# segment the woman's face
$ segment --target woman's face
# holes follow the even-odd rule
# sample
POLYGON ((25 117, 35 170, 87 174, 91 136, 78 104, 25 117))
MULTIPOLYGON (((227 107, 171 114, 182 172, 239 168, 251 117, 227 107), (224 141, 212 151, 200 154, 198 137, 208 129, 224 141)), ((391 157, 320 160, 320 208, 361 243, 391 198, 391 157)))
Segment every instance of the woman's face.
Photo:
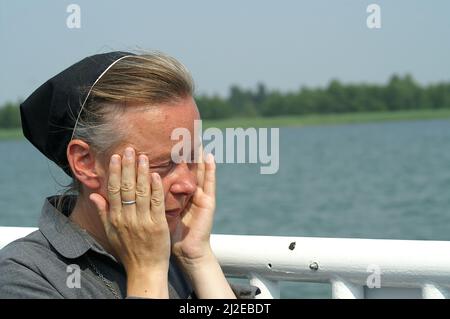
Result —
MULTIPOLYGON (((177 223, 180 219, 180 215, 192 197, 197 187, 197 163, 174 163, 171 158, 172 147, 180 141, 171 139, 172 131, 177 128, 183 128, 189 130, 191 138, 191 152, 194 152, 194 137, 194 120, 199 120, 199 114, 194 100, 190 97, 172 104, 166 104, 145 109, 138 107, 134 110, 126 113, 120 119, 117 127, 127 130, 126 139, 118 147, 113 150, 113 154, 122 154, 127 146, 133 147, 137 154, 144 154, 148 156, 149 160, 150 171, 160 173, 164 187, 166 215, 171 233, 175 230, 177 223)), ((102 182, 102 190, 106 199, 107 173, 102 182)))

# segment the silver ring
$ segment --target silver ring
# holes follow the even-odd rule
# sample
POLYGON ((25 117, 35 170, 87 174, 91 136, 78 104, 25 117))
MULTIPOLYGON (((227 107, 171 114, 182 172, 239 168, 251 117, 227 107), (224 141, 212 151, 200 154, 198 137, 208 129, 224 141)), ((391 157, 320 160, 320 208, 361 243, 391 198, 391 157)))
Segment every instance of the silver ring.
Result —
POLYGON ((130 201, 122 201, 122 204, 125 205, 131 205, 136 203, 136 200, 132 200, 130 201))

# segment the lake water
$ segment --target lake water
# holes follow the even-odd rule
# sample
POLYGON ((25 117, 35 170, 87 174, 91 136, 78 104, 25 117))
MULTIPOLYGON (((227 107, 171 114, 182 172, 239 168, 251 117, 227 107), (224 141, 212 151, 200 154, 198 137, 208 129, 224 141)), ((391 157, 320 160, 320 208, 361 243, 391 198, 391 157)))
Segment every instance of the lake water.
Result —
MULTIPOLYGON (((218 164, 217 209, 214 233, 266 235, 406 239, 433 240, 450 240, 450 121, 444 120, 429 121, 399 122, 333 126, 322 126, 280 129, 280 167, 277 175, 259 175, 259 164, 218 164)), ((58 184, 67 184, 68 180, 58 168, 47 160, 26 141, 0 141, 0 226, 36 226, 44 198, 55 193, 61 188, 58 184)), ((329 286, 320 284, 283 284, 282 297, 306 298, 330 297, 329 286)))

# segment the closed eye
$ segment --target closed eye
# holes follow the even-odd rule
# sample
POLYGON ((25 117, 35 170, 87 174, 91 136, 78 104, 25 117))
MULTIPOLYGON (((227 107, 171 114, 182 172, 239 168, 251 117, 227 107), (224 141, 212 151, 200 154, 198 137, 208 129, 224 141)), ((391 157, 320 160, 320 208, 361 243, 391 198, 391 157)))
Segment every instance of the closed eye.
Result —
MULTIPOLYGON (((151 172, 155 172, 162 176, 166 175, 172 171, 178 165, 172 160, 168 160, 167 162, 155 164, 149 167, 151 172)), ((188 166, 191 170, 197 168, 197 164, 198 158, 196 158, 193 150, 192 149, 190 156, 191 157, 186 160, 188 166)))
POLYGON ((160 164, 152 166, 149 167, 152 172, 155 172, 161 175, 161 176, 165 175, 171 171, 175 166, 177 164, 173 163, 175 162, 169 161, 166 163, 160 164))

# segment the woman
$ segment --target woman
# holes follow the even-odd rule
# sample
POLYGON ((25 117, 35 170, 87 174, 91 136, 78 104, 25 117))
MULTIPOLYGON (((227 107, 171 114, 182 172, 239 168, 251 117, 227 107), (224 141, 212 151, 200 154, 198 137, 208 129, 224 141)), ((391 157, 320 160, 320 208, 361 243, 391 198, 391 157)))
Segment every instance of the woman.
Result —
POLYGON ((256 292, 255 287, 230 287, 209 244, 215 207, 215 164, 212 156, 193 158, 200 144, 194 133, 194 121, 200 118, 194 99, 192 78, 185 67, 173 58, 160 53, 137 55, 125 52, 110 52, 89 57, 71 66, 42 85, 21 106, 22 127, 26 138, 73 179, 72 187, 61 196, 52 196, 46 199, 37 231, 6 246, 0 253, 0 297, 37 298, 220 298, 253 297, 256 292), (191 131, 191 152, 185 152, 179 162, 172 159, 172 149, 177 141, 171 140, 171 131, 181 127, 191 131))

